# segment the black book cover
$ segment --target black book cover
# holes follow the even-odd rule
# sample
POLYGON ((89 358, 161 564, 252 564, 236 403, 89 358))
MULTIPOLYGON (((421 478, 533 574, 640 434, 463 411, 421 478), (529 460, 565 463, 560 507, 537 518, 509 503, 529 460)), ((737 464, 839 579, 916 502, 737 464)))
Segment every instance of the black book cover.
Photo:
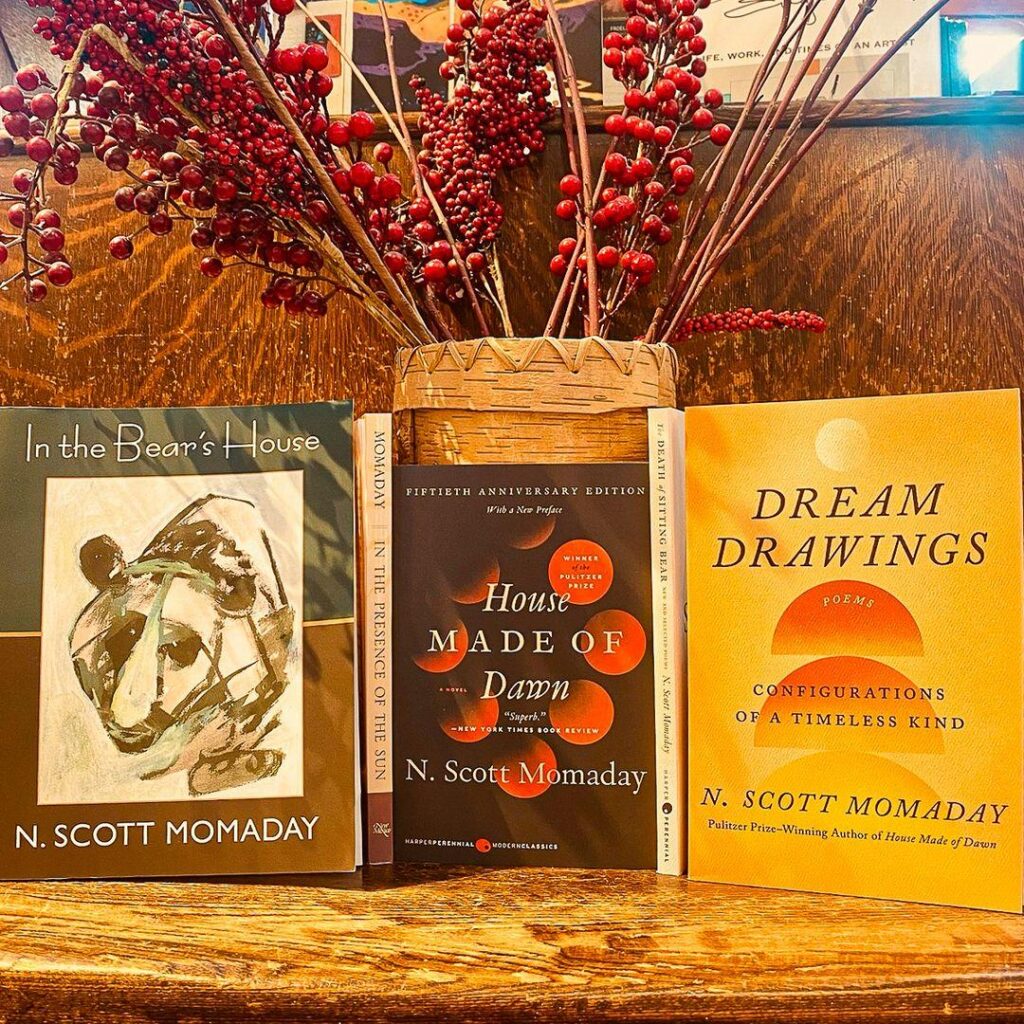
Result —
POLYGON ((654 868, 656 860, 655 732, 648 466, 640 463, 603 465, 398 467, 395 479, 395 860, 487 864, 654 868))

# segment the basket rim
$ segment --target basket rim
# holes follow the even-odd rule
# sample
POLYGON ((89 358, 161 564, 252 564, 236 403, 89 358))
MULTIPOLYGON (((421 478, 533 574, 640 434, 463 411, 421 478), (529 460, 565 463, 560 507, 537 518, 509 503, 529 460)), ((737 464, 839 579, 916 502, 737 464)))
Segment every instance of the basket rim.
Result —
POLYGON ((393 407, 396 411, 409 409, 488 410, 494 411, 595 412, 669 405, 674 406, 679 363, 676 352, 668 345, 617 341, 600 338, 562 339, 541 336, 530 338, 481 338, 464 341, 445 341, 398 352, 393 407))
POLYGON ((579 374, 588 358, 594 355, 611 360, 625 376, 632 375, 644 356, 652 356, 659 375, 664 369, 665 362, 674 381, 678 373, 678 355, 672 347, 664 343, 649 343, 641 341, 622 341, 591 336, 577 339, 561 339, 550 336, 518 337, 514 338, 491 336, 459 341, 444 341, 399 350, 396 361, 396 384, 412 373, 430 374, 439 369, 458 369, 469 373, 484 354, 491 353, 500 365, 489 370, 493 372, 522 372, 530 369, 538 356, 547 351, 556 352, 569 372, 579 374))

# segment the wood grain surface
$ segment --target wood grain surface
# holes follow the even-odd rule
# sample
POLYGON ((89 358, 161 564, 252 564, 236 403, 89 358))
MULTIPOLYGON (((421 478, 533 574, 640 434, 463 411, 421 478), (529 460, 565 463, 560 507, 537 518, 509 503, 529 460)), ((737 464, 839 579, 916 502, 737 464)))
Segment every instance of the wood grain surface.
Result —
POLYGON ((1024 920, 1004 915, 691 883, 647 873, 408 868, 355 889, 268 883, 259 885, 90 883, 5 886, 0 901, 0 1013, 4 1020, 33 1021, 411 1021, 485 1022, 520 1021, 910 1021, 1019 1019, 1024 1003, 1024 920))
MULTIPOLYGON (((681 348, 680 399, 685 404, 1019 385, 1024 375, 1024 131, 1014 124, 904 125, 897 116, 891 124, 838 128, 813 152, 724 270, 704 306, 804 307, 822 312, 831 325, 824 336, 752 335, 691 341, 681 348)), ((89 157, 67 207, 77 282, 26 318, 18 296, 0 296, 0 400, 6 404, 149 405, 298 401, 353 396, 360 410, 389 406, 392 351, 359 307, 338 301, 325 321, 295 321, 258 305, 259 275, 234 269, 212 284, 200 275, 182 235, 142 239, 136 259, 123 266, 106 255, 108 237, 136 222, 112 208, 112 179, 89 157)), ((515 174, 504 191, 509 214, 502 249, 517 331, 525 336, 541 332, 555 287, 545 266, 560 231, 550 207, 563 166, 560 139, 554 138, 540 162, 515 174)), ((0 163, 0 174, 8 175, 20 164, 16 156, 0 163)), ((639 313, 624 335, 642 326, 639 313)))

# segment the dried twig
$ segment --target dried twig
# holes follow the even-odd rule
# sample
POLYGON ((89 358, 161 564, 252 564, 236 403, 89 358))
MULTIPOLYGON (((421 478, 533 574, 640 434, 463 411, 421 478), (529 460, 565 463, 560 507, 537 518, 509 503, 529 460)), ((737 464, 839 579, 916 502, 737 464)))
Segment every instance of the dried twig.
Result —
POLYGON ((244 69, 274 114, 289 131, 295 145, 330 205, 374 272, 413 339, 426 343, 433 340, 420 312, 403 291, 394 277, 384 264, 377 250, 350 207, 338 191, 331 178, 262 66, 249 49, 247 42, 221 0, 206 0, 221 32, 233 46, 244 69))

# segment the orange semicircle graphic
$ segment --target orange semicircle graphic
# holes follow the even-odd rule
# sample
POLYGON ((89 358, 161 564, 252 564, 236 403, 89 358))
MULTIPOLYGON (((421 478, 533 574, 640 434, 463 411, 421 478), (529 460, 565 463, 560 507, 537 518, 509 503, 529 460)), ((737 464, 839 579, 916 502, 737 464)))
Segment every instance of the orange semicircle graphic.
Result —
POLYGON ((779 619, 772 641, 772 653, 800 655, 922 656, 924 652, 921 632, 913 616, 903 603, 887 591, 872 584, 854 580, 837 580, 812 587, 792 601, 779 619))
POLYGON ((887 665, 871 659, 849 656, 822 658, 799 667, 774 686, 761 708, 754 734, 754 746, 799 749, 860 751, 880 753, 942 753, 945 747, 943 730, 953 719, 942 711, 936 712, 927 695, 911 679, 887 665))

